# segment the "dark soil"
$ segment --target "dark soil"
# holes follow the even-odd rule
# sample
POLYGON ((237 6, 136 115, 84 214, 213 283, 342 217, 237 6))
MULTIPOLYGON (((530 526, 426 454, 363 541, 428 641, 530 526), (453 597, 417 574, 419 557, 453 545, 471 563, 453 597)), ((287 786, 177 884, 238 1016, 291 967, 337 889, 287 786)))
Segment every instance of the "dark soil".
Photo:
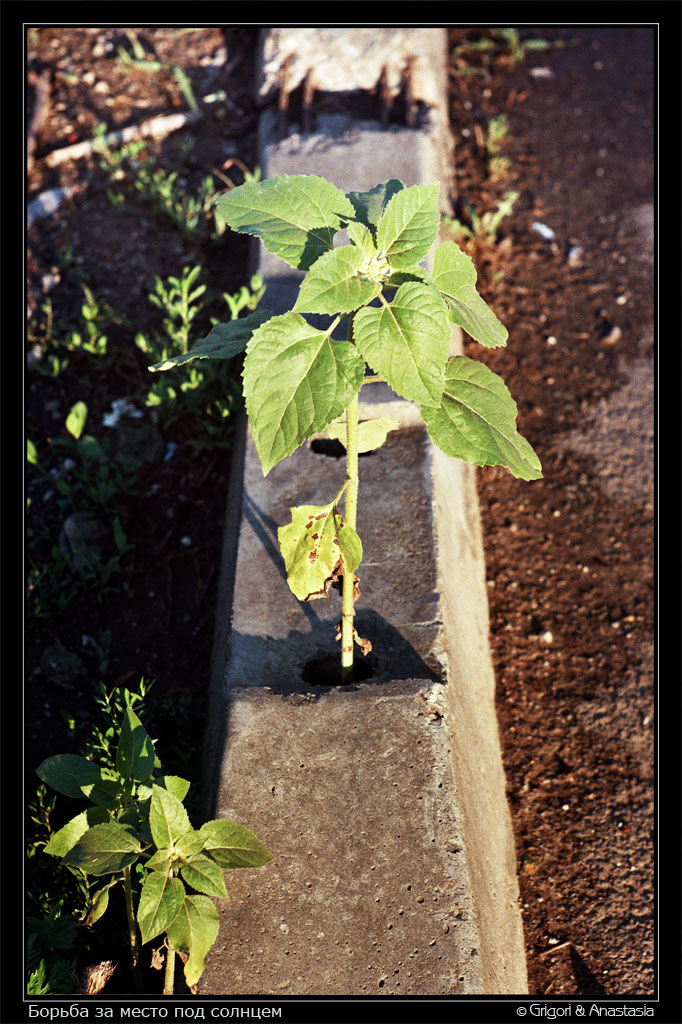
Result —
MULTIPOLYGON (((224 443, 216 447, 196 426, 155 416, 152 410, 142 418, 149 431, 137 445, 131 494, 119 493, 108 508, 95 510, 105 529, 101 560, 116 556, 112 525, 117 516, 129 545, 107 587, 76 588, 68 568, 49 575, 46 613, 38 615, 34 591, 29 591, 26 633, 25 785, 28 802, 33 799, 38 781, 34 770, 47 755, 76 751, 91 723, 103 725, 92 696, 95 683, 136 690, 141 678, 154 683, 142 717, 166 771, 191 780, 189 808, 199 814, 201 777, 200 762, 227 489, 234 415, 225 420, 224 443), (47 671, 44 655, 58 643, 81 663, 47 671), (57 604, 65 594, 72 597, 61 611, 57 604), (74 724, 67 730, 65 713, 74 724)), ((163 313, 147 300, 157 277, 179 276, 182 268, 201 265, 204 307, 193 326, 200 338, 210 330, 210 315, 226 317, 220 293, 233 293, 248 282, 248 244, 235 234, 212 240, 206 231, 190 238, 145 198, 114 207, 106 196, 113 183, 95 156, 49 168, 44 156, 67 145, 91 138, 99 122, 111 130, 189 108, 171 71, 148 73, 128 67, 117 56, 118 47, 132 48, 123 29, 40 28, 28 33, 29 121, 35 108, 35 77, 46 74, 50 84, 47 115, 37 135, 34 167, 27 184, 29 202, 46 189, 74 185, 77 191, 56 213, 35 223, 28 231, 27 290, 29 349, 34 357, 43 337, 41 307, 48 296, 53 308, 53 335, 64 337, 79 320, 84 284, 117 314, 103 329, 108 338, 107 358, 72 352, 67 369, 53 379, 30 363, 25 378, 27 436, 36 444, 39 459, 48 472, 63 472, 64 453, 53 442, 67 438, 64 421, 74 402, 84 401, 88 408, 86 431, 116 452, 124 431, 107 429, 102 422, 114 400, 129 397, 144 410, 144 395, 154 382, 146 368, 149 361, 134 344, 135 334, 162 334, 163 313)), ((258 113, 253 106, 252 72, 256 29, 224 31, 218 27, 191 31, 158 28, 135 31, 152 58, 182 66, 198 98, 224 89, 229 100, 206 108, 200 124, 146 144, 142 157, 153 157, 166 174, 177 172, 188 195, 195 194, 202 180, 211 172, 218 191, 244 180, 236 160, 252 170, 256 164, 255 135, 258 113)), ((50 565, 67 514, 81 509, 57 506, 56 477, 46 479, 28 467, 27 565, 50 565)), ((118 968, 106 991, 131 991, 124 968, 118 968)), ((60 801, 52 825, 58 827, 78 810, 60 801)), ((239 403, 240 365, 232 366, 233 398, 239 403)), ((103 950, 102 955, 126 963, 125 953, 103 950)), ((162 973, 150 972, 151 984, 161 991, 162 973)))
MULTIPOLYGON (((483 251, 488 297, 511 333, 507 349, 475 353, 503 376, 519 404, 519 426, 543 460, 544 480, 528 486, 496 468, 478 470, 485 545, 498 711, 516 844, 531 994, 650 995, 654 992, 653 581, 653 157, 654 33, 652 29, 581 28, 537 30, 533 35, 568 46, 534 53, 514 68, 502 54, 487 75, 452 77, 451 117, 455 141, 455 195, 480 210, 493 209, 508 188, 521 193, 498 244, 483 251), (500 111, 508 115, 510 132, 502 153, 510 160, 509 177, 491 185, 477 136, 500 111), (531 226, 535 222, 550 226, 556 237, 546 242, 531 226), (533 77, 533 68, 547 68, 552 77, 533 77)), ((452 30, 451 45, 463 42, 463 32, 452 30)))
MULTIPOLYGON (((519 426, 543 461, 544 479, 529 486, 496 469, 479 470, 499 714, 517 850, 531 993, 552 995, 653 994, 653 541, 652 278, 645 237, 653 189, 653 30, 642 28, 537 29, 532 35, 569 44, 512 61, 502 48, 485 58, 474 50, 465 60, 481 72, 467 75, 453 63, 450 94, 456 166, 450 192, 463 218, 469 201, 479 212, 493 209, 508 189, 521 193, 497 240, 476 250, 482 288, 510 332, 508 348, 475 352, 504 377, 519 406, 519 426), (508 177, 492 182, 484 142, 489 119, 503 111, 510 123, 502 154, 510 160, 508 177), (546 242, 531 226, 536 221, 552 227, 556 237, 546 242), (549 68, 552 77, 533 77, 533 67, 549 68)), ((111 207, 107 179, 94 158, 48 167, 44 157, 53 150, 90 137, 101 120, 113 129, 188 107, 172 73, 135 71, 117 59, 117 46, 131 46, 122 29, 40 28, 28 37, 29 70, 50 77, 48 114, 37 136, 28 200, 50 187, 74 184, 78 192, 56 213, 28 232, 27 296, 33 324, 48 290, 58 319, 73 322, 82 301, 81 280, 126 319, 106 330, 118 358, 103 369, 76 357, 57 379, 26 372, 27 432, 47 461, 72 403, 83 399, 89 407, 88 429, 104 438, 102 419, 112 400, 148 388, 145 359, 132 343, 136 332, 160 330, 160 313, 146 300, 155 280, 201 262, 208 286, 204 327, 221 291, 234 291, 247 280, 248 249, 238 237, 189 242, 168 219, 146 206, 111 207)), ((200 783, 200 750, 230 457, 228 448, 203 447, 179 424, 159 423, 161 454, 138 466, 136 492, 115 509, 131 545, 112 593, 85 594, 48 619, 26 618, 27 794, 35 792, 35 767, 48 754, 77 749, 78 730, 68 732, 59 712, 66 709, 83 725, 93 718, 92 683, 135 686, 140 675, 156 681, 146 723, 166 769, 200 783), (82 669, 57 679, 46 673, 41 655, 56 641, 82 658, 82 669), (111 630, 106 666, 82 637, 100 638, 111 630), (182 746, 194 752, 179 764, 182 746), (179 447, 166 462, 170 441, 179 447)), ((137 32, 151 57, 182 66, 198 97, 223 88, 229 97, 228 114, 218 103, 196 124, 148 146, 165 170, 179 170, 190 191, 213 169, 240 182, 234 158, 254 168, 257 115, 250 89, 255 30, 149 28, 137 32)), ((62 525, 40 479, 28 475, 33 557, 45 559, 62 525)), ((450 47, 481 37, 475 29, 451 29, 450 47)))

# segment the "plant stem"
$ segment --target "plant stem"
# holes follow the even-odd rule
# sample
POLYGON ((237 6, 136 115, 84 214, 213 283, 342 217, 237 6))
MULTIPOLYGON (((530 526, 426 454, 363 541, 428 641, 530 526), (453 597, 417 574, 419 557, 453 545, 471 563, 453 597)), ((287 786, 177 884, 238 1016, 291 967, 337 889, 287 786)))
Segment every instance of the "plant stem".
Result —
MULTIPOLYGON (((347 486, 345 501, 345 522, 348 527, 356 530, 358 487, 359 479, 358 466, 358 397, 356 394, 346 410, 347 439, 346 446, 347 486)), ((354 573, 345 573, 343 577, 342 603, 341 656, 342 671, 341 676, 343 685, 351 681, 353 668, 354 643, 353 632, 354 602, 354 573)))
POLYGON ((164 980, 164 984, 163 995, 172 995, 174 988, 175 951, 167 943, 166 962, 164 980))
POLYGON ((123 875, 126 905, 129 933, 129 939, 131 951, 131 964, 135 978, 136 990, 139 994, 144 991, 143 980, 139 961, 140 955, 137 930, 135 920, 130 866, 126 866, 123 871, 123 875))

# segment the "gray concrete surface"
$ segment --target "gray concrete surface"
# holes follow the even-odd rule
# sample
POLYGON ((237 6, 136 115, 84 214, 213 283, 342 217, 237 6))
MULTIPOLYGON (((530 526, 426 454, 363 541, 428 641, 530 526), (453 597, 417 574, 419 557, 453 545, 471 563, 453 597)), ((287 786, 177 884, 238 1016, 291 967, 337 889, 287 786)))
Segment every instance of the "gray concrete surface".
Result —
MULTIPOLYGON (((364 387, 361 399, 402 422, 380 450, 361 458, 358 529, 364 545, 356 626, 372 643, 369 678, 350 687, 320 687, 311 667, 338 653, 333 626, 340 618, 340 596, 302 604, 288 590, 275 534, 294 504, 328 502, 344 480, 344 463, 307 443, 263 478, 254 446, 245 433, 240 530, 236 539, 235 479, 226 533, 207 756, 214 783, 213 815, 233 818, 253 829, 275 855, 264 869, 229 874, 230 901, 219 905, 221 928, 200 985, 201 994, 401 994, 526 993, 527 982, 512 837, 495 719, 483 557, 474 470, 437 453, 411 405, 395 399, 384 385, 364 387)), ((397 30, 390 56, 395 67, 412 55, 428 88, 430 115, 424 128, 380 130, 380 125, 327 117, 318 119, 312 133, 276 138, 273 114, 265 114, 261 138, 263 174, 318 173, 345 190, 369 188, 388 177, 401 177, 408 185, 446 179, 445 30, 397 30)), ((294 300, 298 284, 290 269, 263 252, 260 263, 268 282, 267 308, 284 309, 294 300)), ((354 39, 334 39, 351 47, 350 65, 377 81, 382 67, 370 30, 353 30, 354 39)), ((263 66, 276 80, 277 38, 265 38, 263 66)), ((365 87, 349 74, 347 88, 365 87)), ((334 81, 344 83, 337 61, 334 81)))

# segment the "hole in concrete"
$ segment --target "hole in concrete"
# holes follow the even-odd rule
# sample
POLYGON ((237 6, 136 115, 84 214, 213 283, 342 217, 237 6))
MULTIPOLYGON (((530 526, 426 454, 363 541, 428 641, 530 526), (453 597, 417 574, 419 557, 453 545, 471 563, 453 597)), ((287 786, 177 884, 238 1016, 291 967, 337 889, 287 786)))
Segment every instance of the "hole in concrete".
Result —
MULTIPOLYGON (((340 654, 325 654, 311 659, 304 665, 301 675, 303 681, 314 686, 342 686, 341 674, 340 654)), ((364 656, 356 654, 354 658, 352 683, 357 683, 369 679, 379 672, 380 666, 377 658, 372 655, 364 656)))
MULTIPOLYGON (((340 458, 345 456, 346 450, 342 443, 335 439, 319 438, 310 442, 310 448, 314 453, 324 455, 328 457, 340 458)), ((372 450, 369 452, 362 452, 358 455, 361 459, 374 454, 372 450)))
POLYGON ((324 455, 330 457, 339 458, 345 456, 345 449, 341 442, 335 439, 328 439, 323 438, 313 440, 310 445, 311 450, 315 453, 324 455))

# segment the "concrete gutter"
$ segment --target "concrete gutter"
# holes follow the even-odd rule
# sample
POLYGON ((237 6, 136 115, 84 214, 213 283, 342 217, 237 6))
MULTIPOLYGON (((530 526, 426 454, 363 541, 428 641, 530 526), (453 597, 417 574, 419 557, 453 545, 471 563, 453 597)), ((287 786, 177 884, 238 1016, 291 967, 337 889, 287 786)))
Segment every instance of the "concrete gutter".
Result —
MULTIPOLYGON (((482 540, 473 467, 446 458, 432 444, 413 406, 396 398, 385 385, 368 385, 362 391, 363 404, 397 417, 402 425, 380 450, 360 459, 359 529, 364 551, 356 628, 373 643, 366 680, 347 687, 325 685, 319 670, 338 653, 333 626, 340 618, 340 597, 301 605, 288 590, 276 540, 276 527, 287 522, 291 505, 329 501, 343 480, 344 462, 313 443, 305 445, 263 478, 255 448, 245 429, 230 489, 207 740, 207 777, 213 785, 210 815, 233 818, 253 829, 275 855, 265 869, 229 873, 230 902, 219 903, 221 929, 199 988, 202 995, 379 995, 528 993, 513 840, 494 707, 494 678, 488 644, 488 613, 482 540)), ((260 82, 263 93, 281 83, 284 65, 290 89, 314 66, 316 95, 310 132, 277 133, 277 112, 266 110, 260 129, 262 175, 320 173, 345 191, 367 189, 392 176, 410 185, 450 179, 444 29, 278 29, 264 34, 260 82), (403 89, 404 109, 415 114, 413 128, 325 111, 330 93, 370 89, 383 73, 386 89, 403 89)), ((290 307, 298 290, 298 275, 262 250, 259 261, 269 287, 263 305, 278 312, 290 307)))

